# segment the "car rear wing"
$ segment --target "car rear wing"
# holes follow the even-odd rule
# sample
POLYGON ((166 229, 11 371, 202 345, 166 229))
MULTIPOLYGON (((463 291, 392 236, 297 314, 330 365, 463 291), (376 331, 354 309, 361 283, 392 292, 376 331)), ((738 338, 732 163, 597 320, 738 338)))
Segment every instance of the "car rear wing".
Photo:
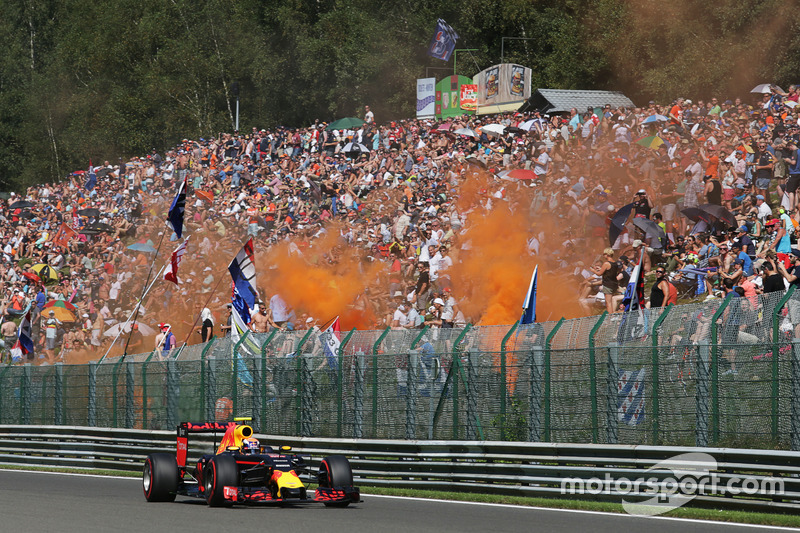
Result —
MULTIPOLYGON (((177 448, 176 455, 177 463, 180 468, 185 468, 187 459, 188 449, 188 438, 189 434, 215 434, 219 432, 225 433, 230 429, 237 426, 237 422, 228 422, 224 423, 212 422, 201 423, 183 422, 177 426, 177 448)), ((216 449, 216 437, 214 445, 216 449)))

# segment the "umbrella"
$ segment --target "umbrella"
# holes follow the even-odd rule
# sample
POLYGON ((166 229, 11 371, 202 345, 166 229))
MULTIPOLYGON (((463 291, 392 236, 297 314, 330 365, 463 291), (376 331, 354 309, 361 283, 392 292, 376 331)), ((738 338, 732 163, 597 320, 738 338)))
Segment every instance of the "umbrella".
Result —
POLYGON ((535 179, 538 177, 532 170, 520 169, 513 169, 511 170, 503 171, 498 174, 498 177, 502 179, 509 179, 528 180, 535 179))
POLYGON ((87 224, 80 232, 81 234, 88 235, 95 235, 104 232, 111 233, 117 229, 110 225, 102 223, 95 223, 93 224, 87 224))
POLYGON ((662 249, 666 248, 667 238, 663 229, 656 223, 654 221, 647 218, 639 217, 633 218, 633 224, 644 232, 646 237, 650 239, 652 243, 656 241, 660 242, 662 249))
POLYGON ((750 91, 752 93, 770 94, 773 88, 780 92, 785 92, 781 88, 775 85, 767 84, 759 84, 750 91))
POLYGON ((609 236, 610 244, 613 245, 619 237, 623 230, 626 222, 633 208, 633 203, 632 203, 620 208, 614 215, 611 220, 611 224, 609 228, 609 236))
POLYGON ((135 251, 139 251, 149 253, 155 252, 156 249, 152 240, 149 240, 145 242, 137 242, 133 244, 128 246, 127 249, 135 251))
MULTIPOLYGON (((114 325, 104 332, 104 336, 113 337, 117 336, 121 330, 125 333, 129 333, 131 330, 131 324, 122 322, 114 325)), ((137 322, 139 329, 140 333, 145 336, 150 336, 156 333, 155 329, 143 324, 137 322)))
POLYGON ((96 171, 96 177, 99 178, 103 177, 107 175, 112 172, 112 169, 108 168, 109 167, 105 167, 101 169, 96 171))
POLYGON ((519 128, 525 131, 530 131, 533 127, 535 123, 535 119, 532 119, 519 124, 519 128))
POLYGON ((482 161, 474 157, 468 157, 464 159, 467 164, 468 164, 476 166, 484 170, 487 170, 487 165, 482 161))
POLYGON ((709 224, 712 222, 712 217, 708 213, 703 211, 696 207, 689 207, 691 208, 686 208, 681 211, 682 215, 683 214, 690 220, 697 223, 702 222, 709 224))
POLYGON ((787 106, 787 107, 792 108, 796 107, 798 104, 798 102, 788 100, 782 103, 787 106))
POLYGON ((737 225, 736 217, 729 211, 721 205, 709 204, 705 204, 697 207, 702 211, 706 212, 714 218, 732 227, 737 225))
POLYGON ((333 130, 350 129, 366 124, 363 120, 353 117, 348 117, 340 119, 333 122, 327 126, 326 130, 333 130))
POLYGON ((657 149, 665 143, 660 137, 656 136, 649 136, 643 138, 636 141, 636 143, 647 148, 653 149, 657 149))
POLYGON ((484 133, 498 136, 503 134, 506 128, 500 124, 488 124, 480 129, 484 133))
POLYGON ((505 131, 507 133, 517 134, 521 134, 526 133, 526 130, 524 130, 518 127, 508 126, 505 131))
POLYGON ((12 210, 29 208, 37 206, 36 205, 36 204, 32 202, 24 200, 20 200, 11 204, 8 208, 12 210))
POLYGON ((23 271, 22 276, 32 281, 37 283, 41 283, 41 278, 36 274, 32 272, 24 272, 23 271))
POLYGON ((63 322, 71 322, 76 320, 77 308, 73 305, 63 300, 54 300, 45 304, 43 309, 48 312, 42 314, 49 314, 49 311, 54 311, 56 318, 63 322))
POLYGON ((668 117, 662 115, 657 114, 649 116, 642 121, 642 124, 648 124, 660 122, 665 122, 669 120, 668 117))
POLYGON ((99 217, 100 213, 99 209, 95 208, 86 208, 88 209, 83 209, 78 211, 78 214, 83 216, 90 217, 99 217))
POLYGON ((452 123, 445 123, 440 125, 432 131, 450 131, 451 127, 452 127, 452 123))
POLYGON ((452 132, 455 134, 471 137, 475 138, 475 139, 479 138, 479 135, 473 130, 469 128, 460 128, 452 132))
POLYGON ((49 281, 58 281, 58 274, 55 269, 48 265, 44 263, 33 265, 32 269, 38 276, 42 280, 46 283, 49 281))
POLYGON ((33 213, 29 211, 24 211, 17 215, 21 218, 26 219, 32 219, 36 217, 37 216, 33 213))
POLYGON ((364 144, 351 142, 344 146, 343 151, 346 153, 367 153, 370 151, 364 144))
POLYGON ((199 190, 195 190, 195 196, 205 201, 210 204, 213 204, 214 196, 213 192, 201 190, 197 189, 199 190))

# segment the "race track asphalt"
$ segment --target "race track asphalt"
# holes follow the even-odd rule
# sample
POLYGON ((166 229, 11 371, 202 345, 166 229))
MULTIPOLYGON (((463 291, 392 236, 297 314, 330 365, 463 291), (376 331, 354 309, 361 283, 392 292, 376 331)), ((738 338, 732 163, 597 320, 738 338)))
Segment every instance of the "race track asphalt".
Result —
POLYGON ((0 470, 0 523, 4 532, 78 532, 87 533, 140 532, 233 532, 242 531, 325 532, 371 533, 378 532, 492 532, 507 531, 517 533, 545 531, 616 533, 621 531, 674 532, 765 532, 773 528, 701 522, 507 506, 481 505, 363 495, 363 502, 345 509, 331 509, 315 505, 283 508, 237 507, 230 509, 208 508, 203 501, 179 497, 175 503, 148 504, 143 497, 140 480, 0 470))

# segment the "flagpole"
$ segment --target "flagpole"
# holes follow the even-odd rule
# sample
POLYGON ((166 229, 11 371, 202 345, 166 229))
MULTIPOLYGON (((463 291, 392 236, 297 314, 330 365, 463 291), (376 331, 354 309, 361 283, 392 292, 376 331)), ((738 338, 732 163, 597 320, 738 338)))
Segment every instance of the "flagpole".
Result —
MULTIPOLYGON (((220 284, 225 277, 223 273, 220 278, 220 279, 211 291, 203 306, 201 307, 206 308, 211 299, 214 295, 220 284)), ((199 314, 195 319, 188 334, 186 338, 182 344, 179 348, 179 352, 186 346, 191 335, 195 328, 200 317, 199 314)), ((202 315, 202 309, 201 312, 202 315)))
MULTIPOLYGON (((149 286, 146 286, 141 298, 136 304, 134 310, 120 329, 106 352, 98 362, 101 363, 107 356, 121 335, 127 325, 135 320, 136 316, 138 316, 138 311, 144 299, 154 285, 160 275, 166 267, 167 265, 165 264, 150 284, 149 286)), ((126 353, 128 344, 126 341, 125 351, 126 353)), ((130 337, 129 335, 128 340, 129 342, 130 337)))
MULTIPOLYGON (((147 273, 147 277, 144 283, 145 287, 145 291, 139 299, 139 303, 143 301, 145 296, 150 289, 167 266, 166 263, 155 277, 152 283, 150 283, 150 276, 153 272, 153 267, 158 259, 158 252, 161 251, 161 246, 164 242, 164 238, 168 233, 162 230, 155 255, 150 263, 150 269, 147 273), (151 285, 148 287, 148 283, 151 285)), ((179 239, 183 236, 177 233, 183 233, 182 229, 183 225, 183 212, 181 212, 181 231, 176 230, 169 218, 164 221, 164 225, 175 233, 179 239)), ((178 200, 183 192, 184 196, 184 207, 186 202, 186 177, 178 190, 178 194, 172 202, 174 205, 178 200)), ((128 333, 128 337, 125 341, 125 347, 122 351, 122 358, 128 355, 128 347, 130 344, 133 333, 133 327, 128 333)), ((134 309, 133 318, 134 322, 139 314, 139 305, 134 309)), ((168 216, 172 213, 172 205, 170 205, 168 216)), ((109 346, 109 351, 112 349, 109 346)), ((106 359, 104 354, 103 359, 106 359)))

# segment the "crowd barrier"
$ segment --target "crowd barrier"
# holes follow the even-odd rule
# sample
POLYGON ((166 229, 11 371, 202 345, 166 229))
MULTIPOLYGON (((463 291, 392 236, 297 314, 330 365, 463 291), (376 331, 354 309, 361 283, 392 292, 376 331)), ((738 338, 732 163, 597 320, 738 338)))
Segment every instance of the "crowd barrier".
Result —
POLYGON ((257 432, 306 437, 554 442, 643 445, 706 446, 800 450, 800 342, 793 338, 800 322, 800 297, 791 289, 786 292, 655 309, 522 326, 488 326, 445 329, 358 331, 342 332, 337 347, 317 331, 276 331, 266 334, 249 334, 235 342, 229 337, 183 348, 161 360, 157 354, 138 354, 87 365, 0 366, 0 424, 56 425, 153 429, 173 428, 179 421, 228 420, 233 416, 251 416, 257 432))

